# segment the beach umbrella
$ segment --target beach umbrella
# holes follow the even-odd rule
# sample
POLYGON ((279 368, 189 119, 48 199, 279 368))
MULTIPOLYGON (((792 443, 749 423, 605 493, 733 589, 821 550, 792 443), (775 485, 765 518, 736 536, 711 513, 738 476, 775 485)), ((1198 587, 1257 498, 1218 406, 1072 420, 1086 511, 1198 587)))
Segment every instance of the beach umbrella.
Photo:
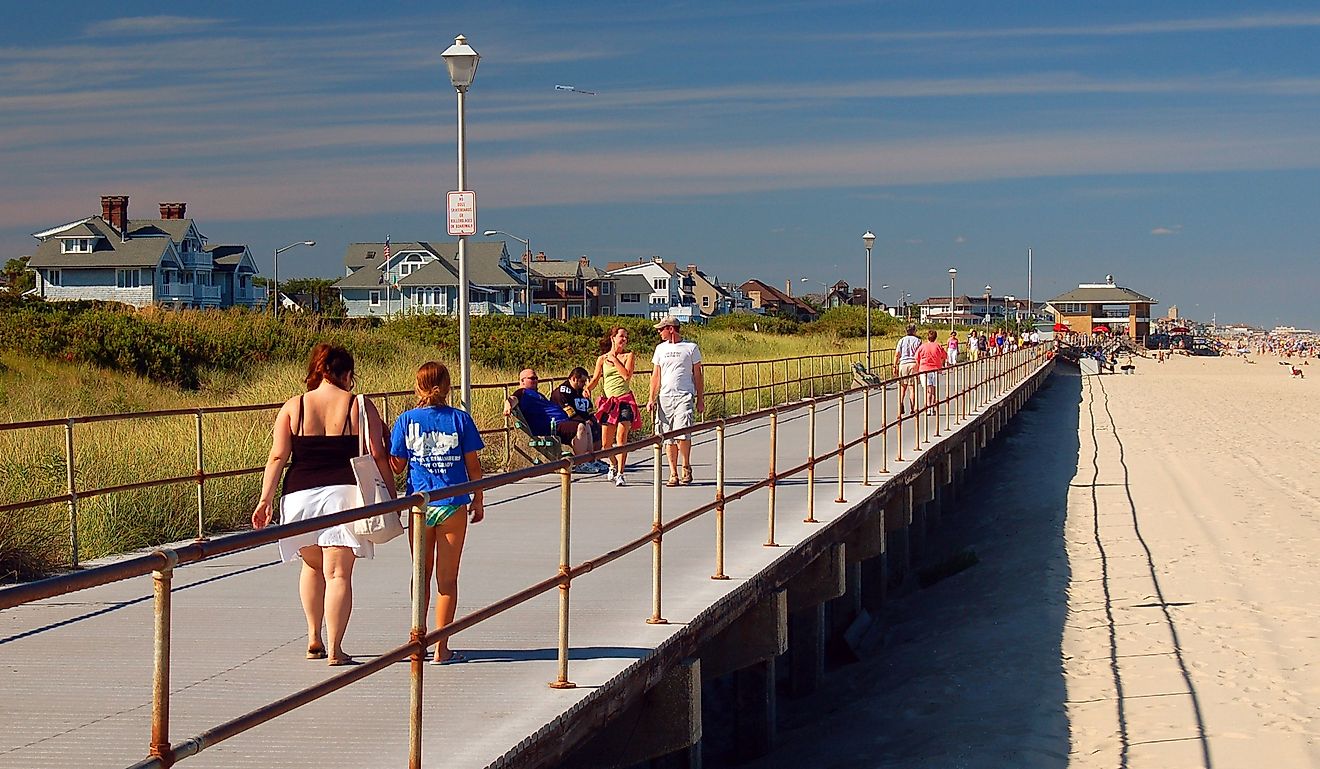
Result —
POLYGON ((1189 328, 1185 327, 1174 327, 1169 329, 1169 333, 1180 334, 1185 334, 1190 332, 1189 328))
POLYGON ((1053 332, 1070 332, 1071 328, 1067 324, 1059 323, 1055 323, 1053 326, 1053 332))
POLYGON ((1098 325, 1093 328, 1092 333, 1110 333, 1110 328, 1106 325, 1098 325))

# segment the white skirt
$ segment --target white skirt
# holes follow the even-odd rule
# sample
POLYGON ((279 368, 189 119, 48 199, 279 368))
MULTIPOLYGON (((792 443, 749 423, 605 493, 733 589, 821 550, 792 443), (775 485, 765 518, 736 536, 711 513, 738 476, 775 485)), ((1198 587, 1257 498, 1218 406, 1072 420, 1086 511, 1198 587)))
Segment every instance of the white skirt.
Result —
MULTIPOLYGON (((281 523, 289 523, 328 515, 346 510, 358 504, 359 500, 357 486, 348 484, 341 484, 313 488, 294 492, 280 497, 281 523)), ((315 545, 322 547, 339 546, 352 548, 356 557, 369 559, 374 557, 374 543, 356 538, 351 530, 351 524, 345 524, 280 539, 278 545, 282 561, 287 562, 300 558, 299 552, 302 548, 315 545)))

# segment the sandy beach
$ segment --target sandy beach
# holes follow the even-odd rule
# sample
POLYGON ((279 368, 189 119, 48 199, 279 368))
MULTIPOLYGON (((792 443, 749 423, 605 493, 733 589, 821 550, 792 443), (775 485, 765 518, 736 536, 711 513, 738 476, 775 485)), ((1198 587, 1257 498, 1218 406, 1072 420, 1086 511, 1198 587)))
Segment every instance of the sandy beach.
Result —
POLYGON ((885 647, 871 658, 833 671, 824 689, 808 699, 780 702, 789 723, 774 754, 750 767, 1320 767, 1320 566, 1320 453, 1318 449, 1320 366, 1305 366, 1307 379, 1292 379, 1276 359, 1175 358, 1165 363, 1137 360, 1137 374, 1082 379, 1062 370, 1005 435, 993 468, 982 465, 971 478, 945 547, 974 549, 978 565, 895 603, 890 614, 885 647))

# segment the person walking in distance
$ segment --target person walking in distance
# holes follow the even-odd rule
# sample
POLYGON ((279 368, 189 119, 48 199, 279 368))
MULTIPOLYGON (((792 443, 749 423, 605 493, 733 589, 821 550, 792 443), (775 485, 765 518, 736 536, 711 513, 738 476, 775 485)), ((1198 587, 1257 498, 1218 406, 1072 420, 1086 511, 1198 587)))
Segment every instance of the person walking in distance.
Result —
MULTIPOLYGON (((656 433, 665 434, 691 426, 695 421, 695 413, 704 412, 704 392, 700 350, 695 343, 682 340, 678 320, 669 315, 655 325, 663 341, 657 346, 652 359, 653 366, 647 410, 654 414, 656 433)), ((690 458, 691 438, 687 435, 672 439, 666 438, 665 443, 670 473, 666 486, 689 485, 693 481, 690 458)))
POLYGON ((918 377, 925 390, 925 407, 933 413, 937 397, 937 389, 939 370, 945 366, 948 359, 945 347, 937 342, 937 332, 933 328, 927 332, 927 341, 919 346, 917 354, 917 365, 918 377))
POLYGON ((899 401, 900 415, 908 411, 916 412, 916 400, 915 383, 912 376, 916 371, 917 357, 917 352, 921 345, 921 341, 916 335, 917 328, 915 324, 909 324, 906 329, 906 334, 898 341, 894 361, 894 374, 899 377, 899 401))
POLYGON ((956 331, 951 331, 947 343, 947 358, 949 366, 957 363, 959 348, 959 341, 956 331))
MULTIPOLYGON (((628 334, 627 329, 615 326, 601 345, 602 354, 598 356, 592 378, 585 387, 590 393, 598 382, 603 384, 603 394, 597 404, 597 417, 603 429, 602 444, 605 448, 627 444, 630 430, 637 420, 638 406, 630 387, 635 365, 635 353, 627 350, 628 334)), ((624 472, 627 454, 614 455, 608 459, 610 469, 607 477, 620 487, 625 485, 624 472)))

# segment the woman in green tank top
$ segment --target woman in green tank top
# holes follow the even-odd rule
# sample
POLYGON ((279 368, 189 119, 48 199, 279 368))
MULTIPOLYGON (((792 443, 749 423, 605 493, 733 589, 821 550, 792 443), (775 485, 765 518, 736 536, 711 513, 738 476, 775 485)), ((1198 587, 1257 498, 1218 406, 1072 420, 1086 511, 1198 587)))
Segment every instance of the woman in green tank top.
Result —
MULTIPOLYGON (((607 448, 626 444, 631 427, 638 415, 638 407, 630 386, 635 364, 635 353, 627 351, 628 331, 621 327, 612 327, 608 336, 601 343, 602 354, 598 356, 593 375, 585 388, 585 392, 591 392, 597 383, 602 383, 604 395, 597 402, 597 417, 602 426, 602 447, 607 448)), ((609 458, 610 469, 607 476, 618 486, 625 486, 624 473, 627 455, 622 453, 609 458)))

